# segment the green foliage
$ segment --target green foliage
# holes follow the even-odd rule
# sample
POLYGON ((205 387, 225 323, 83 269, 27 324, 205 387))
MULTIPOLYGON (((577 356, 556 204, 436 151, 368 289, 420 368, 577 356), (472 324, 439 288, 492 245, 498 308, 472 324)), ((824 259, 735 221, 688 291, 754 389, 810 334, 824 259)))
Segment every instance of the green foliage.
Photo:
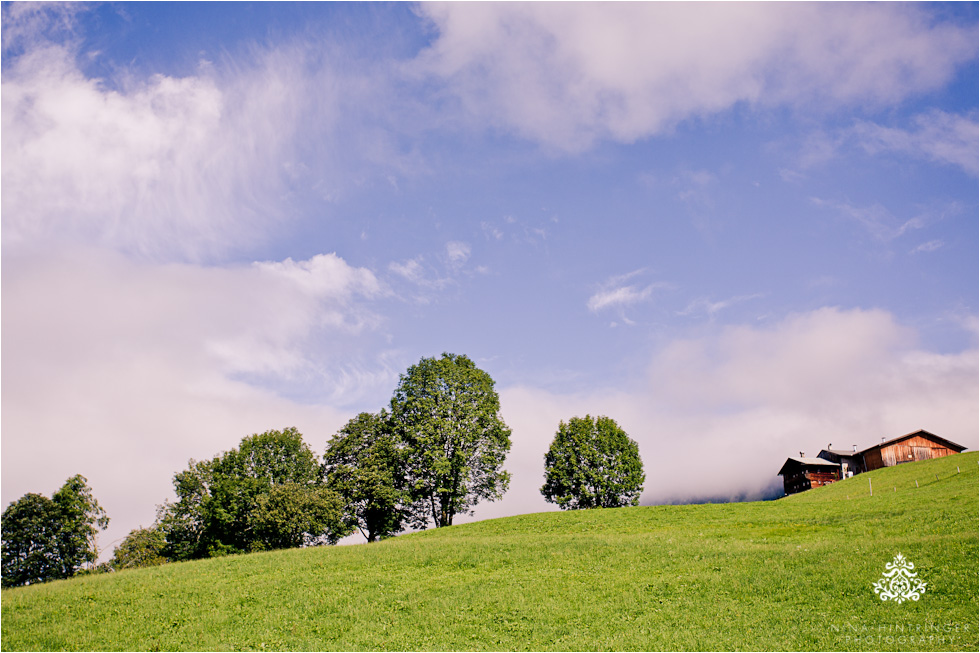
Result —
POLYGON ((185 560, 278 547, 285 542, 333 540, 346 534, 343 529, 337 529, 326 515, 335 502, 317 489, 322 483, 321 469, 316 457, 295 428, 268 432, 244 437, 239 446, 206 462, 190 461, 188 469, 173 476, 177 502, 164 504, 159 511, 158 524, 166 539, 165 555, 172 560, 185 560), (290 502, 304 509, 289 519, 279 507, 290 502), (282 486, 288 486, 287 490, 272 491, 282 486), (295 486, 307 489, 301 493, 295 486), (262 511, 256 514, 262 500, 262 511))
POLYGON ((396 433, 407 448, 406 473, 416 507, 414 515, 417 525, 424 525, 431 518, 436 527, 451 526, 455 514, 469 512, 480 500, 499 500, 508 487, 510 476, 502 467, 511 445, 510 430, 499 415, 500 404, 492 379, 466 356, 444 353, 441 358, 424 358, 403 375, 391 401, 391 416, 396 433))
POLYGON ((83 565, 94 563, 98 556, 96 534, 108 526, 109 519, 94 497, 83 475, 72 476, 50 499, 38 494, 29 493, 7 507, 2 516, 2 582, 4 587, 38 583, 56 579, 71 578, 83 565))
POLYGON ((978 651, 978 580, 978 457, 974 452, 880 470, 777 501, 755 503, 641 507, 555 512, 509 517, 404 535, 369 546, 319 547, 184 563, 2 591, 2 650, 739 650, 978 651), (913 562, 929 588, 919 601, 882 602, 871 588, 899 551, 913 562), (874 496, 868 496, 868 476, 874 481, 874 496))
POLYGON ((153 566, 168 562, 163 554, 166 542, 163 532, 158 527, 144 528, 140 527, 131 531, 115 550, 110 566, 115 570, 138 568, 153 566))
POLYGON ((587 414, 585 418, 572 417, 568 423, 562 421, 545 457, 545 483, 541 491, 547 501, 558 504, 561 509, 607 508, 637 505, 645 477, 637 444, 610 418, 602 416, 594 419, 587 414))
POLYGON ((255 507, 250 514, 251 529, 254 539, 250 546, 251 550, 292 548, 317 544, 334 544, 353 530, 345 519, 345 505, 342 497, 327 487, 320 485, 306 485, 289 482, 272 486, 267 493, 258 496, 255 507))
POLYGON ((404 448, 397 440, 388 414, 383 409, 380 414, 362 413, 348 422, 327 444, 324 460, 327 485, 344 497, 348 504, 350 523, 355 524, 370 543, 400 533, 409 519, 411 503, 405 480, 406 461, 404 448))
POLYGON ((209 547, 214 543, 207 533, 213 501, 210 492, 210 484, 212 463, 208 461, 197 462, 191 459, 187 470, 175 474, 173 481, 177 502, 166 502, 158 508, 157 520, 158 526, 165 539, 164 555, 169 560, 176 561, 200 558, 209 556, 209 547))
POLYGON ((2 586, 9 587, 42 582, 62 577, 57 537, 60 526, 60 516, 56 504, 48 498, 38 494, 29 493, 9 505, 2 515, 2 586))

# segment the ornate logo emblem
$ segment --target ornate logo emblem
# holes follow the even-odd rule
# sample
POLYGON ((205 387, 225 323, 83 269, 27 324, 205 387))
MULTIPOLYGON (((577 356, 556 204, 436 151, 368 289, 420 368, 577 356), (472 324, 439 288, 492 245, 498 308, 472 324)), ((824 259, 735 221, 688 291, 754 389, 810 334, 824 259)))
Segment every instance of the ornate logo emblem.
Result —
POLYGON ((917 572, 913 571, 915 565, 900 553, 895 556, 893 562, 886 564, 886 570, 879 581, 873 585, 875 592, 882 601, 893 600, 900 604, 907 599, 917 601, 926 590, 926 583, 917 578, 917 572))

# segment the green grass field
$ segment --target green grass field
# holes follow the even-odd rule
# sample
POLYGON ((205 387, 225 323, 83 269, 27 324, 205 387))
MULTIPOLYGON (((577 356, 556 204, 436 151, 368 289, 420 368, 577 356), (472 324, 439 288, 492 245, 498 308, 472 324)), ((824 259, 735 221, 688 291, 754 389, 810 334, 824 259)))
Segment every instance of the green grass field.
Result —
POLYGON ((296 550, 229 557, 62 581, 2 592, 2 650, 969 650, 978 651, 978 458, 975 452, 873 472, 775 502, 631 508, 523 515, 406 535, 376 544, 296 550), (882 602, 871 588, 899 551, 912 561, 928 588, 919 601, 882 602))

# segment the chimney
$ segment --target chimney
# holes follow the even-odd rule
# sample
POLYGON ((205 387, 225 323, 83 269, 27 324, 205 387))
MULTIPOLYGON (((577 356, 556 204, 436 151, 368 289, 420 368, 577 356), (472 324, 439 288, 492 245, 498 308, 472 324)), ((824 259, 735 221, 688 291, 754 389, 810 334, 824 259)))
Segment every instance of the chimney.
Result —
POLYGON ((883 436, 881 439, 881 443, 883 444, 886 440, 887 439, 883 436))
POLYGON ((832 443, 828 443, 827 449, 828 451, 832 450, 832 443))
POLYGON ((856 452, 856 445, 852 445, 852 450, 855 454, 856 452))

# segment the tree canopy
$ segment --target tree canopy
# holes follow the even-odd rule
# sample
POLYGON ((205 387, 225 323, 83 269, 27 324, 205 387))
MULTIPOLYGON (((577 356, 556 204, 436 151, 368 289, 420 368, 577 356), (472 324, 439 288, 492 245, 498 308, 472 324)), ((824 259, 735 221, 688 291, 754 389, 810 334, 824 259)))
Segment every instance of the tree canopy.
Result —
POLYGON ((131 531, 121 543, 115 548, 111 564, 112 570, 118 570, 145 567, 159 565, 168 561, 162 554, 166 543, 164 535, 157 527, 145 528, 140 527, 131 531))
POLYGON ((430 517, 436 527, 451 525, 456 514, 469 512, 480 500, 499 500, 508 487, 510 476, 503 468, 504 459, 511 447, 510 430, 499 415, 500 403, 491 377, 466 356, 445 353, 439 358, 424 358, 402 375, 391 402, 391 417, 396 435, 406 446, 406 478, 416 509, 413 514, 417 524, 425 524, 430 517))
POLYGON ((2 583, 4 587, 10 587, 72 577, 86 564, 94 563, 98 556, 96 534, 108 526, 109 519, 94 497, 85 477, 77 475, 70 478, 50 499, 39 494, 29 493, 9 505, 2 514, 2 583))
POLYGON ((347 500, 349 519, 370 542, 397 534, 406 526, 411 514, 411 496, 407 489, 405 447, 396 437, 390 414, 383 410, 378 414, 362 413, 348 422, 327 444, 324 460, 326 483, 347 500))
POLYGON ((584 418, 572 417, 567 424, 562 421, 545 457, 545 483, 540 490, 548 502, 556 503, 561 509, 572 509, 637 505, 645 477, 637 445, 612 418, 601 416, 594 419, 587 414, 584 418))
POLYGON ((292 546, 323 541, 333 542, 354 530, 342 520, 342 503, 323 483, 320 463, 294 427, 279 431, 270 431, 245 437, 237 448, 203 462, 190 461, 188 469, 173 476, 177 501, 161 506, 157 522, 166 539, 165 554, 171 561, 292 546))

